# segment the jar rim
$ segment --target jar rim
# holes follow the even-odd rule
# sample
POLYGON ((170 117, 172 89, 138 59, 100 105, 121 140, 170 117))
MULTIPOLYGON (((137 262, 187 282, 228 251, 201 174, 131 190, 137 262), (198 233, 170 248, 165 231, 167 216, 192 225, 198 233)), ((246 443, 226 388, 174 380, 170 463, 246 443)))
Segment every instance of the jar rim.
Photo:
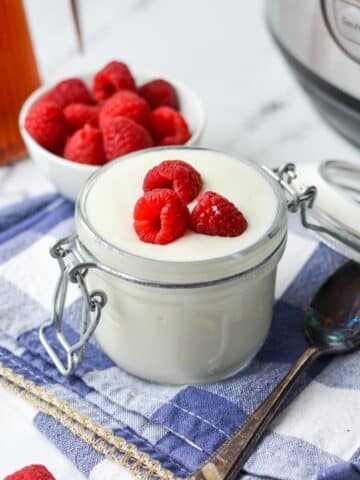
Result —
POLYGON ((82 244, 78 237, 75 242, 77 253, 85 252, 86 255, 100 271, 104 272, 119 278, 127 282, 144 286, 168 289, 186 289, 210 287, 220 284, 230 282, 253 272, 254 270, 264 266, 274 258, 278 254, 284 250, 287 238, 286 233, 282 238, 276 249, 274 250, 258 264, 252 266, 245 270, 240 271, 227 276, 223 276, 209 280, 189 282, 185 283, 179 283, 164 281, 151 280, 128 274, 122 272, 114 269, 102 263, 99 263, 98 259, 88 250, 86 246, 82 244))
MULTIPOLYGON (((120 248, 104 238, 94 227, 90 220, 86 209, 87 199, 92 187, 99 177, 103 175, 116 164, 135 156, 140 155, 138 151, 123 156, 118 159, 111 162, 93 173, 81 190, 76 202, 75 216, 76 220, 89 238, 99 247, 104 249, 112 254, 125 259, 131 259, 142 262, 142 265, 166 265, 175 268, 188 265, 197 266, 207 265, 211 264, 215 265, 225 261, 230 258, 239 259, 247 257, 264 248, 269 241, 277 239, 273 244, 271 250, 267 249, 266 252, 259 261, 266 257, 276 249, 283 239, 287 224, 287 208, 284 194, 280 186, 261 166, 246 159, 241 158, 241 162, 247 165, 260 174, 266 181, 272 189, 277 199, 277 209, 273 220, 270 226, 258 240, 249 246, 222 256, 213 257, 206 259, 185 261, 157 259, 136 254, 120 248)), ((170 146, 172 147, 154 147, 146 151, 162 151, 170 149, 168 148, 184 151, 193 150, 225 154, 219 150, 203 147, 170 146)), ((225 153, 230 157, 236 159, 236 156, 225 153)), ((252 262, 256 265, 256 261, 252 262)))

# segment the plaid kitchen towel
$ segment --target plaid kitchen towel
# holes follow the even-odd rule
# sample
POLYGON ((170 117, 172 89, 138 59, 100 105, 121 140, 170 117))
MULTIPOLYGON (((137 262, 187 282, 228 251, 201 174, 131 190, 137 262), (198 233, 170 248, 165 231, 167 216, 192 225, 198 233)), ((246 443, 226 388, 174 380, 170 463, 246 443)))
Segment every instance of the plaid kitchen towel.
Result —
MULTIPOLYGON (((279 267, 272 328, 264 346, 251 365, 233 378, 214 384, 194 386, 163 386, 150 384, 133 377, 114 365, 92 339, 84 361, 68 379, 59 375, 39 342, 38 326, 49 318, 52 293, 59 273, 57 264, 48 254, 49 247, 58 239, 69 234, 73 228, 73 204, 57 195, 29 199, 0 212, 0 381, 34 404, 38 410, 33 422, 39 430, 73 461, 77 468, 92 480, 115 477, 120 468, 117 463, 124 464, 146 478, 153 476, 162 478, 187 477, 209 457, 245 420, 276 385, 307 346, 303 331, 304 309, 319 285, 346 260, 307 235, 295 223, 290 230, 288 246, 279 267)), ((293 399, 278 416, 246 465, 246 479, 259 478, 293 480, 322 479, 360 479, 360 351, 330 360, 322 359, 304 375, 293 393, 293 399)), ((66 308, 66 335, 70 340, 76 338, 80 303, 78 293, 70 294, 66 308)))

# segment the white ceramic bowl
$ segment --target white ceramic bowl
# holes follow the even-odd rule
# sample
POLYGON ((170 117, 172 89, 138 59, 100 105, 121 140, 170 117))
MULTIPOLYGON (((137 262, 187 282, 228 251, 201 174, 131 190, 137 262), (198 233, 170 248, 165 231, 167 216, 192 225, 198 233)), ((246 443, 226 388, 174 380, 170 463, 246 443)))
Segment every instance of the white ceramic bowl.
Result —
MULTIPOLYGON (((57 82, 43 86, 34 91, 23 104, 19 117, 20 131, 29 153, 34 160, 45 175, 63 195, 73 200, 75 200, 82 187, 95 170, 102 167, 79 164, 65 159, 48 151, 36 142, 28 133, 24 127, 25 117, 32 106, 42 95, 53 87, 57 82)), ((156 78, 164 78, 174 85, 177 92, 180 103, 180 111, 184 116, 189 126, 191 133, 191 137, 185 145, 198 145, 203 132, 205 124, 205 116, 202 104, 198 96, 188 87, 182 83, 168 77, 155 74, 140 73, 134 75, 137 83, 139 85, 156 78)), ((78 78, 82 78, 89 87, 94 74, 90 75, 77 75, 78 78)))

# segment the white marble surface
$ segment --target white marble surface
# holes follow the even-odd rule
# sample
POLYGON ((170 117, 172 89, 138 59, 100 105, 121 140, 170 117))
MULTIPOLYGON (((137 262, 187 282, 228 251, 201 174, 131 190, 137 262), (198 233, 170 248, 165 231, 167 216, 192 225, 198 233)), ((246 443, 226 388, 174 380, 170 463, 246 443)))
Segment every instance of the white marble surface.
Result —
MULTIPOLYGON (((121 59, 142 70, 167 73, 185 82, 199 93, 204 103, 208 118, 203 144, 273 166, 290 160, 295 162, 318 161, 328 158, 340 158, 351 160, 358 158, 358 151, 348 144, 322 122, 294 81, 266 31, 261 0, 246 2, 235 0, 100 0, 84 0, 80 1, 86 52, 83 57, 78 55, 67 0, 25 0, 42 75, 44 81, 98 68, 111 59, 121 59)), ((0 390, 0 412, 8 411, 9 415, 2 415, 1 426, 7 430, 7 440, 0 450, 0 477, 27 463, 43 461, 56 472, 58 480, 69 478, 82 478, 62 456, 31 427, 31 417, 18 401, 12 405, 17 414, 11 416, 9 396, 0 390), (22 428, 26 432, 27 446, 18 448, 22 428)), ((0 168, 0 206, 28 196, 51 190, 51 186, 39 172, 30 159, 14 166, 0 168)))
MULTIPOLYGON (((43 80, 47 81, 84 71, 92 71, 111 59, 121 59, 142 70, 167 73, 185 82, 199 93, 205 105, 208 121, 203 144, 270 165, 277 165, 287 161, 317 161, 327 158, 344 158, 350 160, 358 157, 358 152, 323 123, 291 76, 282 58, 274 46, 265 27, 262 1, 242 2, 235 0, 176 0, 169 2, 165 0, 80 0, 86 52, 84 56, 78 55, 68 0, 25 0, 43 80)), ((37 193, 52 188, 39 173, 32 162, 24 162, 14 167, 0 169, 0 204, 11 202, 30 194, 37 193)))

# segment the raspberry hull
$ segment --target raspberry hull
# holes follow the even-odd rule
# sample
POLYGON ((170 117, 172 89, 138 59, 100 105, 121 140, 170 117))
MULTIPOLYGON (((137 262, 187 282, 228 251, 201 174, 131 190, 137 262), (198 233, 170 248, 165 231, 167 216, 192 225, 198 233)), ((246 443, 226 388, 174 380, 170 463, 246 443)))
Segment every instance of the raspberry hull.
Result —
POLYGON ((55 478, 47 469, 44 465, 34 464, 35 465, 30 465, 23 468, 17 471, 12 474, 5 477, 4 480, 55 480, 55 478))
POLYGON ((64 143, 66 132, 66 124, 61 110, 58 105, 51 101, 47 101, 43 100, 33 106, 29 112, 25 120, 25 127, 29 134, 42 146, 52 152, 58 152, 62 147, 64 143))
POLYGON ((144 126, 147 125, 150 113, 149 107, 146 101, 133 92, 128 90, 123 90, 113 95, 109 100, 107 100, 101 110, 99 118, 99 123, 101 127, 113 119, 119 117, 126 117, 144 126))
POLYGON ((105 154, 107 160, 111 160, 125 154, 152 146, 152 140, 148 132, 145 128, 128 118, 124 117, 117 117, 105 123, 102 128, 105 154))
POLYGON ((176 110, 179 110, 179 104, 177 95, 175 90, 173 86, 168 82, 162 79, 156 79, 145 84, 139 89, 139 93, 149 104, 151 109, 154 109, 158 107, 165 106, 171 107, 176 110))
POLYGON ((160 107, 151 112, 149 119, 149 129, 158 145, 162 146, 171 145, 180 145, 186 143, 190 138, 190 132, 187 124, 184 118, 180 113, 169 107, 163 106, 165 107, 160 107))
POLYGON ((105 157, 102 136, 99 129, 88 124, 81 129, 75 132, 71 138, 68 141, 65 147, 64 153, 64 157, 69 160, 79 163, 93 165, 103 165, 105 162, 105 157))
POLYGON ((75 131, 83 127, 87 123, 93 126, 98 126, 98 118, 100 110, 100 106, 96 105, 88 105, 80 103, 72 103, 65 108, 63 112, 67 127, 69 131, 75 131))
POLYGON ((42 100, 48 100, 52 101, 58 105, 62 109, 68 105, 72 103, 92 104, 92 98, 90 93, 87 87, 84 82, 80 79, 76 78, 71 78, 58 83, 55 87, 42 97, 42 100))
POLYGON ((183 235, 188 227, 189 215, 187 207, 173 190, 167 189, 156 189, 146 193, 136 203, 133 216, 134 218, 134 228, 138 236, 143 242, 164 245, 174 241, 183 235))
POLYGON ((222 196, 214 192, 209 191, 204 193, 198 197, 196 205, 191 213, 191 227, 195 232, 208 235, 228 237, 235 237, 240 235, 247 229, 247 221, 234 204, 222 196))
POLYGON ((127 65, 122 62, 114 61, 109 63, 95 75, 92 88, 94 96, 99 102, 104 101, 118 91, 125 89, 135 91, 136 87, 135 81, 127 65))
POLYGON ((199 193, 201 188, 202 182, 199 172, 186 162, 179 160, 169 160, 161 163, 149 171, 145 177, 143 184, 143 190, 146 192, 158 188, 170 188, 174 190, 185 203, 190 203, 199 193))

